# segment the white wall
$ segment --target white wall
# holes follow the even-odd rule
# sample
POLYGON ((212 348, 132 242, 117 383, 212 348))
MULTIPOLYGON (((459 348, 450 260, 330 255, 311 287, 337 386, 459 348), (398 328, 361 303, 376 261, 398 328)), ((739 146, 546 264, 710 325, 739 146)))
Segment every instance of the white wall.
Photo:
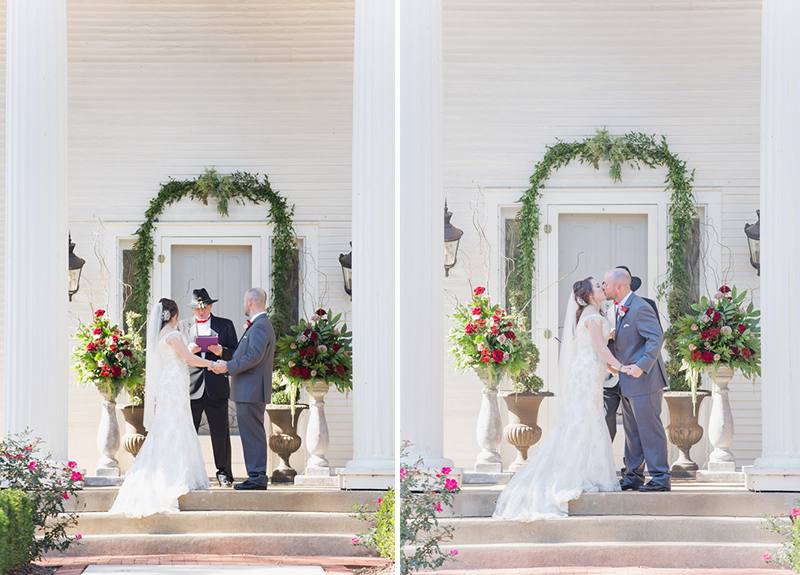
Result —
MULTIPOLYGON (((606 127, 615 136, 634 131, 666 136, 672 150, 696 170, 695 189, 722 191, 721 221, 712 222, 724 247, 721 269, 729 268, 728 280, 741 288, 754 288, 758 306, 758 278, 751 267, 743 225, 757 218, 759 173, 760 3, 756 1, 719 2, 714 0, 659 2, 577 0, 569 3, 521 0, 491 3, 474 0, 444 0, 444 95, 445 194, 454 213, 453 224, 465 230, 459 262, 444 285, 461 299, 468 298, 468 274, 476 285, 485 285, 469 203, 477 199, 480 185, 490 204, 500 197, 520 195, 546 147, 558 138, 570 141, 593 135, 596 128, 606 127)), ((445 365, 445 455, 464 467, 472 468, 478 448, 474 435, 481 390, 476 376, 454 374, 449 358, 445 365)), ((547 184, 547 190, 584 190, 587 200, 596 200, 607 189, 645 188, 657 193, 662 188, 666 170, 623 171, 623 184, 614 184, 608 176, 607 163, 599 172, 577 162, 557 173, 547 184)), ((730 388, 737 433, 732 449, 739 465, 751 463, 760 453, 760 388, 737 377, 730 388)), ((484 212, 491 241, 497 237, 497 214, 484 212)), ((512 451, 505 447, 504 463, 511 462, 512 451)), ((704 459, 702 443, 693 453, 704 459)))

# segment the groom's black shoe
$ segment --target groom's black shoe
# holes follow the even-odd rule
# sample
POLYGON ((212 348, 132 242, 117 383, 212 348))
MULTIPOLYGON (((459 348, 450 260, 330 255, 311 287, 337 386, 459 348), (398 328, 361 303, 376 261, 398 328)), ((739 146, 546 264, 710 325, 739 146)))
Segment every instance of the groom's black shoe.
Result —
POLYGON ((254 483, 248 482, 242 482, 244 483, 236 484, 234 487, 235 490, 252 490, 267 491, 267 486, 265 485, 261 486, 254 483))
POLYGON ((223 472, 219 472, 215 475, 220 487, 233 487, 233 479, 223 472))
POLYGON ((639 491, 643 485, 639 483, 632 483, 628 482, 624 481, 620 481, 620 487, 622 491, 630 490, 635 491, 639 491))
POLYGON ((641 492, 667 492, 671 490, 670 485, 661 485, 652 481, 640 487, 639 490, 641 492))

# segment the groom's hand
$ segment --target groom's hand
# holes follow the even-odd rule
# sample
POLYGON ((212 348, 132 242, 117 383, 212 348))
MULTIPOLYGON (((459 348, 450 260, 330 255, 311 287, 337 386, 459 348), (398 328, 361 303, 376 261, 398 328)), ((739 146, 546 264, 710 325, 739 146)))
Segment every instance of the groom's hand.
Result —
POLYGON ((637 378, 641 376, 645 372, 638 366, 634 364, 633 365, 629 365, 622 368, 623 372, 632 377, 637 378))
POLYGON ((227 373, 227 362, 223 360, 218 360, 220 361, 215 362, 212 369, 215 373, 220 374, 227 373))

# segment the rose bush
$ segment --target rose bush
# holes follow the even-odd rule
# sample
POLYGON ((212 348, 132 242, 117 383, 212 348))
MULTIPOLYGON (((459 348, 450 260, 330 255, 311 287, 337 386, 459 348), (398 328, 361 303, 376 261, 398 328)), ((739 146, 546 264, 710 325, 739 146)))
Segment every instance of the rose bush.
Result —
POLYGON ((390 489, 377 500, 375 511, 370 510, 367 505, 355 505, 353 517, 369 523, 370 528, 367 532, 359 534, 351 540, 354 545, 358 545, 368 548, 376 548, 382 557, 395 561, 395 504, 394 489, 390 489))
POLYGON ((794 508, 789 516, 789 523, 784 516, 777 517, 768 515, 766 517, 767 524, 764 529, 782 536, 786 539, 780 548, 763 554, 762 558, 764 562, 773 564, 791 569, 794 573, 800 573, 800 521, 797 520, 800 515, 800 509, 794 508))

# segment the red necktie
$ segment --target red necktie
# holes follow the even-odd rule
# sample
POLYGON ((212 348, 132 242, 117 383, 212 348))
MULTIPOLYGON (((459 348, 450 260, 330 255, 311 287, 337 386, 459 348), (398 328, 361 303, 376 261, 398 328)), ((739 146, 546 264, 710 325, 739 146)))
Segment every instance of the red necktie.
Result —
POLYGON ((209 322, 210 321, 210 317, 205 320, 201 320, 197 319, 196 322, 199 324, 204 324, 209 322))
POLYGON ((252 324, 253 323, 249 320, 247 320, 246 322, 247 324, 248 329, 252 324))

